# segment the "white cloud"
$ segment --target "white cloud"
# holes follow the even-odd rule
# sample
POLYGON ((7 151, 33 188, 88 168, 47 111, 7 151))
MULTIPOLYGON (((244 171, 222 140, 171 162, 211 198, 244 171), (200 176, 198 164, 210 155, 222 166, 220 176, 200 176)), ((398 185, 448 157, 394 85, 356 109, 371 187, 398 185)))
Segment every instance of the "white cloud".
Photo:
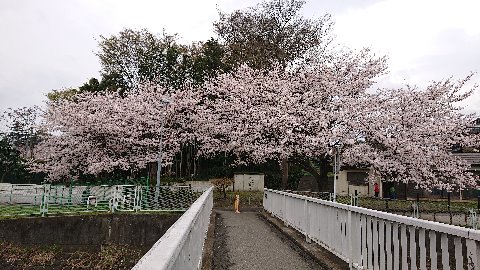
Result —
MULTIPOLYGON (((354 48, 370 47, 376 52, 389 57, 390 74, 383 77, 379 86, 396 86, 407 83, 422 87, 432 82, 452 77, 460 79, 472 72, 480 72, 480 27, 480 17, 477 12, 480 8, 480 1, 470 0, 453 1, 433 0, 385 0, 360 9, 350 10, 336 16, 336 33, 340 42, 354 48)), ((480 113, 480 96, 478 92, 465 103, 466 111, 480 113)), ((479 73, 468 86, 472 87, 474 83, 480 83, 479 73)))
MULTIPOLYGON (((166 1, 144 0, 70 0, 1 0, 0 5, 0 60, 0 110, 10 107, 30 106, 41 103, 46 92, 65 87, 77 87, 92 77, 97 77, 100 66, 94 53, 97 49, 96 37, 114 34, 125 28, 146 28, 157 34, 166 28, 167 33, 179 33, 182 42, 205 40, 214 35, 212 24, 218 17, 217 8, 226 12, 255 5, 262 0, 237 1, 233 0, 188 0, 166 1)), ((307 17, 320 17, 326 12, 334 14, 335 30, 338 42, 353 48, 371 47, 376 53, 389 56, 390 74, 381 78, 383 85, 397 85, 405 82, 421 85, 452 76, 459 78, 466 76, 471 71, 480 72, 480 18, 477 14, 480 9, 480 1, 474 0, 445 1, 441 0, 365 0, 319 1, 309 0, 303 11, 307 17)), ((480 92, 468 102, 467 110, 480 112, 480 92)), ((474 79, 480 83, 480 73, 474 79)))

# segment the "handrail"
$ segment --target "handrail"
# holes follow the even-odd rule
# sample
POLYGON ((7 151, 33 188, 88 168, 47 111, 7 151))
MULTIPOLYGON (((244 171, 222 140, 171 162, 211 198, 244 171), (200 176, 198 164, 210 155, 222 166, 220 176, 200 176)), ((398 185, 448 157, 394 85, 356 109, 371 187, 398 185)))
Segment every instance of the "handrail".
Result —
POLYGON ((167 231, 138 262, 133 269, 140 269, 145 270, 154 269, 158 270, 177 269, 199 269, 201 265, 203 246, 210 219, 210 215, 213 207, 213 188, 211 187, 202 194, 191 206, 167 231))
POLYGON ((476 230, 425 220, 348 205, 272 189, 265 189, 263 202, 265 210, 306 236, 307 241, 314 241, 348 263, 351 269, 426 269, 429 263, 434 270, 441 264, 443 269, 448 269, 453 262, 455 269, 480 269, 480 232, 476 230))
POLYGON ((267 191, 299 199, 326 205, 337 208, 386 220, 396 222, 429 230, 432 230, 473 240, 480 241, 480 231, 470 228, 466 228, 432 221, 419 219, 415 218, 381 211, 360 207, 343 204, 302 195, 269 189, 264 189, 267 191))

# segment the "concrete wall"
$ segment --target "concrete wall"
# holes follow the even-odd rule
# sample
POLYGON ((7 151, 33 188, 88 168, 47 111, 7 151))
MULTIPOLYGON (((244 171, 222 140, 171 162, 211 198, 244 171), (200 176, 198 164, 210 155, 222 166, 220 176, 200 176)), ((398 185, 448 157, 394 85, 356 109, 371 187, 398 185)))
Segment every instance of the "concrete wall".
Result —
POLYGON ((104 215, 78 216, 72 216, 40 218, 24 218, 0 220, 0 241, 10 242, 25 245, 49 245, 90 247, 95 248, 105 244, 114 244, 139 246, 148 250, 168 229, 179 218, 180 214, 129 214, 117 215, 106 214, 104 215))
POLYGON ((209 188, 213 186, 211 182, 209 181, 186 181, 184 185, 183 182, 181 185, 183 185, 191 186, 194 191, 203 191, 208 189, 209 188))
POLYGON ((264 187, 264 175, 262 174, 235 174, 234 177, 234 190, 237 191, 263 191, 264 187))

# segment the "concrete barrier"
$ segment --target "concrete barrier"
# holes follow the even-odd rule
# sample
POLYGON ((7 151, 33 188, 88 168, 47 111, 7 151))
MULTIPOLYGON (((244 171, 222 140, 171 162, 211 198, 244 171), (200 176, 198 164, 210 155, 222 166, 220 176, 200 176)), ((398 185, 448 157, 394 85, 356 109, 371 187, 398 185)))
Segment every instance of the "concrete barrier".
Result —
POLYGON ((133 269, 141 270, 158 269, 156 270, 177 269, 199 269, 201 266, 203 247, 210 220, 210 216, 213 205, 213 188, 208 188, 191 206, 153 246, 140 260, 133 269))

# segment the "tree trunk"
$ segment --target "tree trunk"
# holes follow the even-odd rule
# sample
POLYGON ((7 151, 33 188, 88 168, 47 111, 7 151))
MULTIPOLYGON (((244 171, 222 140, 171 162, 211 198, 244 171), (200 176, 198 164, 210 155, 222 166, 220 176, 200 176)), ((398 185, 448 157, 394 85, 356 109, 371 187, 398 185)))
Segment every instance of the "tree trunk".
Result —
POLYGON ((282 189, 285 190, 287 189, 288 181, 288 158, 283 158, 281 162, 282 181, 282 189))
POLYGON ((182 173, 183 155, 183 146, 181 147, 180 156, 180 163, 179 174, 180 178, 182 178, 182 174, 183 172, 182 173))
POLYGON ((328 185, 328 161, 326 158, 322 158, 320 161, 319 166, 320 164, 320 173, 318 178, 316 178, 319 191, 321 191, 321 184, 328 185))
POLYGON ((149 183, 150 185, 154 185, 155 182, 156 184, 156 173, 158 165, 158 163, 156 162, 151 162, 149 168, 149 183))
POLYGON ((317 187, 319 191, 325 190, 328 183, 328 160, 325 158, 321 158, 319 164, 319 170, 313 167, 310 161, 311 160, 306 160, 300 159, 295 161, 303 170, 311 174, 314 178, 317 184, 317 187))

